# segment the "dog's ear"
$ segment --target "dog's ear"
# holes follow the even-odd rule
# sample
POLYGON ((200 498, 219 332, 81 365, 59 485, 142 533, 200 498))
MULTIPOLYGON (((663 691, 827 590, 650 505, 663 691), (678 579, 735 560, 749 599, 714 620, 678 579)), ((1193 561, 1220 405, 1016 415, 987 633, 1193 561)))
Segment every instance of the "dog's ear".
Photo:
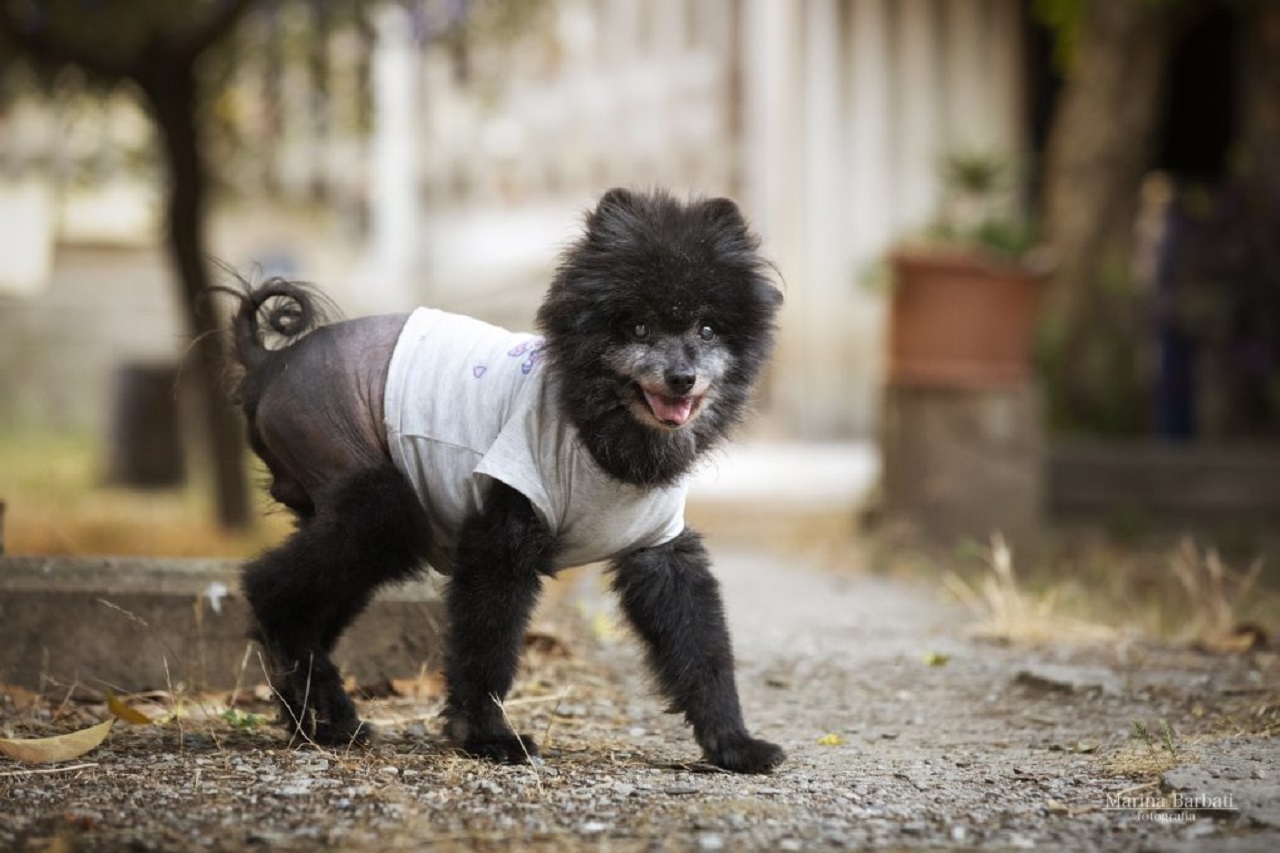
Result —
POLYGON ((710 220, 743 232, 748 231, 748 225, 738 205, 732 200, 726 197, 718 197, 707 200, 702 203, 705 211, 710 220))
POLYGON ((613 212, 634 211, 638 200, 635 193, 627 188, 615 187, 604 193, 601 197, 594 212, 594 218, 613 212))

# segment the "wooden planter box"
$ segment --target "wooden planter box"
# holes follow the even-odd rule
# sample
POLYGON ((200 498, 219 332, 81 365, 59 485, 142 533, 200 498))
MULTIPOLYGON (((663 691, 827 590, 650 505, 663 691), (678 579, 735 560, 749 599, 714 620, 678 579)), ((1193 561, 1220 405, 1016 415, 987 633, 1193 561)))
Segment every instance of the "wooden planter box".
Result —
POLYGON ((1016 387, 1032 379, 1031 354, 1040 277, 1022 267, 959 251, 907 251, 892 255, 893 286, 889 330, 888 378, 891 384, 972 389, 976 390, 1016 387))
POLYGON ((901 251, 891 258, 894 280, 889 325, 888 380, 881 423, 882 479, 886 516, 929 539, 949 544, 968 538, 984 544, 998 530, 1022 553, 1039 541, 1044 501, 1043 433, 1031 359, 1039 277, 1018 265, 994 261, 971 252, 901 251))

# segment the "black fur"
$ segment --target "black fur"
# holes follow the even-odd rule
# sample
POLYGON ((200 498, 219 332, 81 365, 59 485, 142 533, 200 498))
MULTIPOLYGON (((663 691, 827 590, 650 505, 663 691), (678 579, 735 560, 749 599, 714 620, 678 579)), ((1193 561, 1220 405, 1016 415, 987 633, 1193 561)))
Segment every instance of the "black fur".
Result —
POLYGON ((522 642, 544 575, 553 575, 552 560, 556 546, 554 538, 538 520, 526 498, 503 483, 494 483, 482 513, 468 520, 461 531, 455 569, 448 588, 447 601, 450 624, 446 658, 446 675, 449 699, 445 713, 449 736, 470 754, 506 762, 521 762, 538 752, 532 737, 515 735, 504 720, 498 700, 508 692, 516 674, 522 642))
POLYGON ((757 252, 759 242, 732 201, 721 199, 683 204, 664 191, 642 194, 616 188, 606 193, 587 220, 586 234, 568 250, 536 318, 546 336, 549 365, 560 381, 565 406, 596 461, 608 472, 622 481, 640 485, 667 485, 689 472, 698 456, 715 447, 744 416, 751 390, 773 348, 774 319, 782 298, 769 279, 767 266, 757 252), (637 421, 619 402, 619 379, 604 363, 609 351, 625 342, 628 330, 641 321, 669 334, 681 333, 706 319, 715 324, 734 357, 714 404, 683 431, 657 431, 637 421))
MULTIPOLYGON (((273 280, 243 294, 232 326, 243 374, 236 394, 248 419, 249 440, 272 474, 271 494, 296 513, 300 527, 290 539, 246 566, 243 584, 286 723, 319 742, 343 744, 366 735, 329 655, 340 634, 381 585, 412 576, 430 549, 427 518, 411 485, 391 464, 381 412, 387 365, 405 317, 371 317, 323 326, 323 301, 312 289, 273 280)), ((772 345, 780 295, 770 282, 754 236, 731 200, 679 202, 667 194, 612 190, 587 217, 585 237, 568 249, 538 316, 559 401, 596 462, 618 481, 649 487, 674 485, 740 421, 772 345)), ((544 576, 553 575, 558 544, 522 494, 494 482, 480 511, 463 523, 447 595, 450 624, 446 644, 446 733, 470 755, 519 763, 538 753, 533 738, 512 732, 499 706, 515 679, 521 643, 544 576)), ((718 589, 700 538, 689 529, 670 543, 614 556, 614 586, 624 610, 647 646, 649 660, 673 710, 684 713, 708 761, 737 772, 766 772, 783 760, 780 748, 749 736, 738 703, 731 646, 718 589)))
POLYGON ((411 577, 422 566, 428 545, 428 529, 420 504, 401 474, 388 464, 357 473, 329 492, 316 496, 315 511, 284 544, 246 565, 242 585, 256 620, 255 635, 264 649, 271 683, 281 705, 282 722, 317 742, 331 744, 364 739, 364 731, 329 655, 342 632, 365 607, 379 586, 411 577))
POLYGON ((650 663, 662 690, 671 701, 669 711, 683 713, 709 763, 737 772, 764 773, 782 761, 785 753, 776 745, 750 737, 743 721, 735 682, 733 654, 717 582, 710 570, 710 559, 699 535, 688 529, 673 541, 657 547, 635 551, 613 562, 613 587, 630 622, 646 644, 650 663))

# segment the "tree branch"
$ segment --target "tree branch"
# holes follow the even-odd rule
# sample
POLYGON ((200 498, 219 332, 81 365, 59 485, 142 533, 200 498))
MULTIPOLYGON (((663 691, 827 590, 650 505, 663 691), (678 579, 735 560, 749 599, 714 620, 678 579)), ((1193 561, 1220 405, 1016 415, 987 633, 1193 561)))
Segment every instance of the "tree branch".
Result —
POLYGON ((109 80, 141 77, 149 60, 156 56, 151 49, 158 48, 162 53, 191 63, 226 34, 254 4, 255 0, 224 0, 202 21, 168 39, 162 37, 130 55, 114 55, 107 51, 95 49, 87 44, 75 44, 59 38, 53 26, 32 26, 32 21, 15 14, 10 0, 0 0, 0 42, 9 44, 19 53, 40 65, 51 68, 67 65, 77 65, 92 75, 109 80))
POLYGON ((15 17, 9 2, 0 0, 0 41, 7 42, 18 52, 38 64, 53 68, 65 65, 75 65, 96 76, 109 80, 117 80, 131 75, 134 68, 128 57, 116 57, 79 45, 67 44, 54 37, 51 29, 24 28, 23 22, 15 17))
POLYGON ((234 27, 243 16, 254 4, 255 0, 224 0, 221 6, 205 20, 177 38, 177 51, 190 60, 194 60, 222 38, 228 31, 234 27))

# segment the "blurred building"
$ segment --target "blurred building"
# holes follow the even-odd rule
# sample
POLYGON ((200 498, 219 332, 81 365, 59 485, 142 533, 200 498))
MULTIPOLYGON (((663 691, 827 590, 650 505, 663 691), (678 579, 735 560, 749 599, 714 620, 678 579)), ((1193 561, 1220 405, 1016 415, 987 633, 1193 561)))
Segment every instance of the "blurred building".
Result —
MULTIPOLYGON (((314 44, 305 6, 273 5, 246 19, 238 62, 213 105, 218 125, 237 128, 236 145, 214 138, 210 151, 228 199, 215 216, 211 253, 240 270, 301 276, 328 286, 352 313, 430 302, 512 325, 527 325, 561 246, 577 231, 581 211, 605 188, 618 184, 733 196, 742 203, 784 280, 787 300, 780 349, 762 406, 771 432, 814 440, 872 433, 882 372, 884 290, 875 285, 878 264, 891 242, 926 225, 938 205, 940 159, 957 151, 982 151, 1018 164, 1028 149, 1024 49, 1027 7, 1010 0, 547 0, 513 34, 478 33, 463 46, 445 36, 456 3, 371 4, 367 30, 322 29, 329 70, 322 98, 307 63, 273 65, 277 44, 314 44)), ((24 267, 0 269, 0 335, 12 343, 0 353, 0 388, 34 417, 93 424, 103 416, 106 372, 123 361, 180 359, 185 347, 163 254, 156 245, 155 196, 142 189, 159 174, 154 161, 130 172, 110 151, 137 143, 137 115, 124 106, 111 107, 91 152, 67 150, 66 106, 44 106, 42 118, 10 110, 5 117, 9 187, 23 186, 18 202, 44 219, 41 233, 21 238, 24 267), (30 190, 32 175, 62 174, 13 152, 32 145, 102 165, 93 181, 60 182, 54 195, 30 190), (95 212, 86 198, 136 188, 95 212), (72 209, 88 212, 73 228, 72 209)))
MULTIPOLYGON (((874 286, 877 267, 891 242, 928 224, 938 206, 940 165, 946 153, 980 152, 1018 166, 1027 149, 1023 46, 1027 9, 1017 0, 661 0, 561 0, 554 5, 553 24, 541 40, 490 46, 471 58, 474 74, 458 75, 455 57, 442 48, 427 52, 418 80, 422 95, 380 105, 393 115, 421 102, 423 109, 405 129, 420 140, 414 151, 428 209, 466 212, 485 205, 505 209, 511 221, 472 242, 477 255, 490 259, 508 236, 518 247, 533 237, 530 260, 572 232, 573 219, 559 214, 550 230, 527 227, 547 212, 578 209, 608 185, 656 185, 739 198, 785 281, 787 300, 780 353, 769 383, 768 407, 772 422, 787 434, 810 439, 870 433, 875 422, 882 367, 883 291, 874 286), (476 84, 494 67, 501 69, 496 92, 476 84)), ((386 158, 372 167, 386 172, 373 208, 404 206, 403 165, 386 158)), ((383 52, 398 50, 392 37, 381 40, 383 52)), ((384 35, 404 30, 384 19, 384 35)), ((426 266, 449 265, 438 253, 426 266)), ((397 278, 384 266, 375 279, 397 278)), ((392 230, 403 216, 383 218, 392 230)), ((418 288, 421 275, 404 277, 418 288)))

